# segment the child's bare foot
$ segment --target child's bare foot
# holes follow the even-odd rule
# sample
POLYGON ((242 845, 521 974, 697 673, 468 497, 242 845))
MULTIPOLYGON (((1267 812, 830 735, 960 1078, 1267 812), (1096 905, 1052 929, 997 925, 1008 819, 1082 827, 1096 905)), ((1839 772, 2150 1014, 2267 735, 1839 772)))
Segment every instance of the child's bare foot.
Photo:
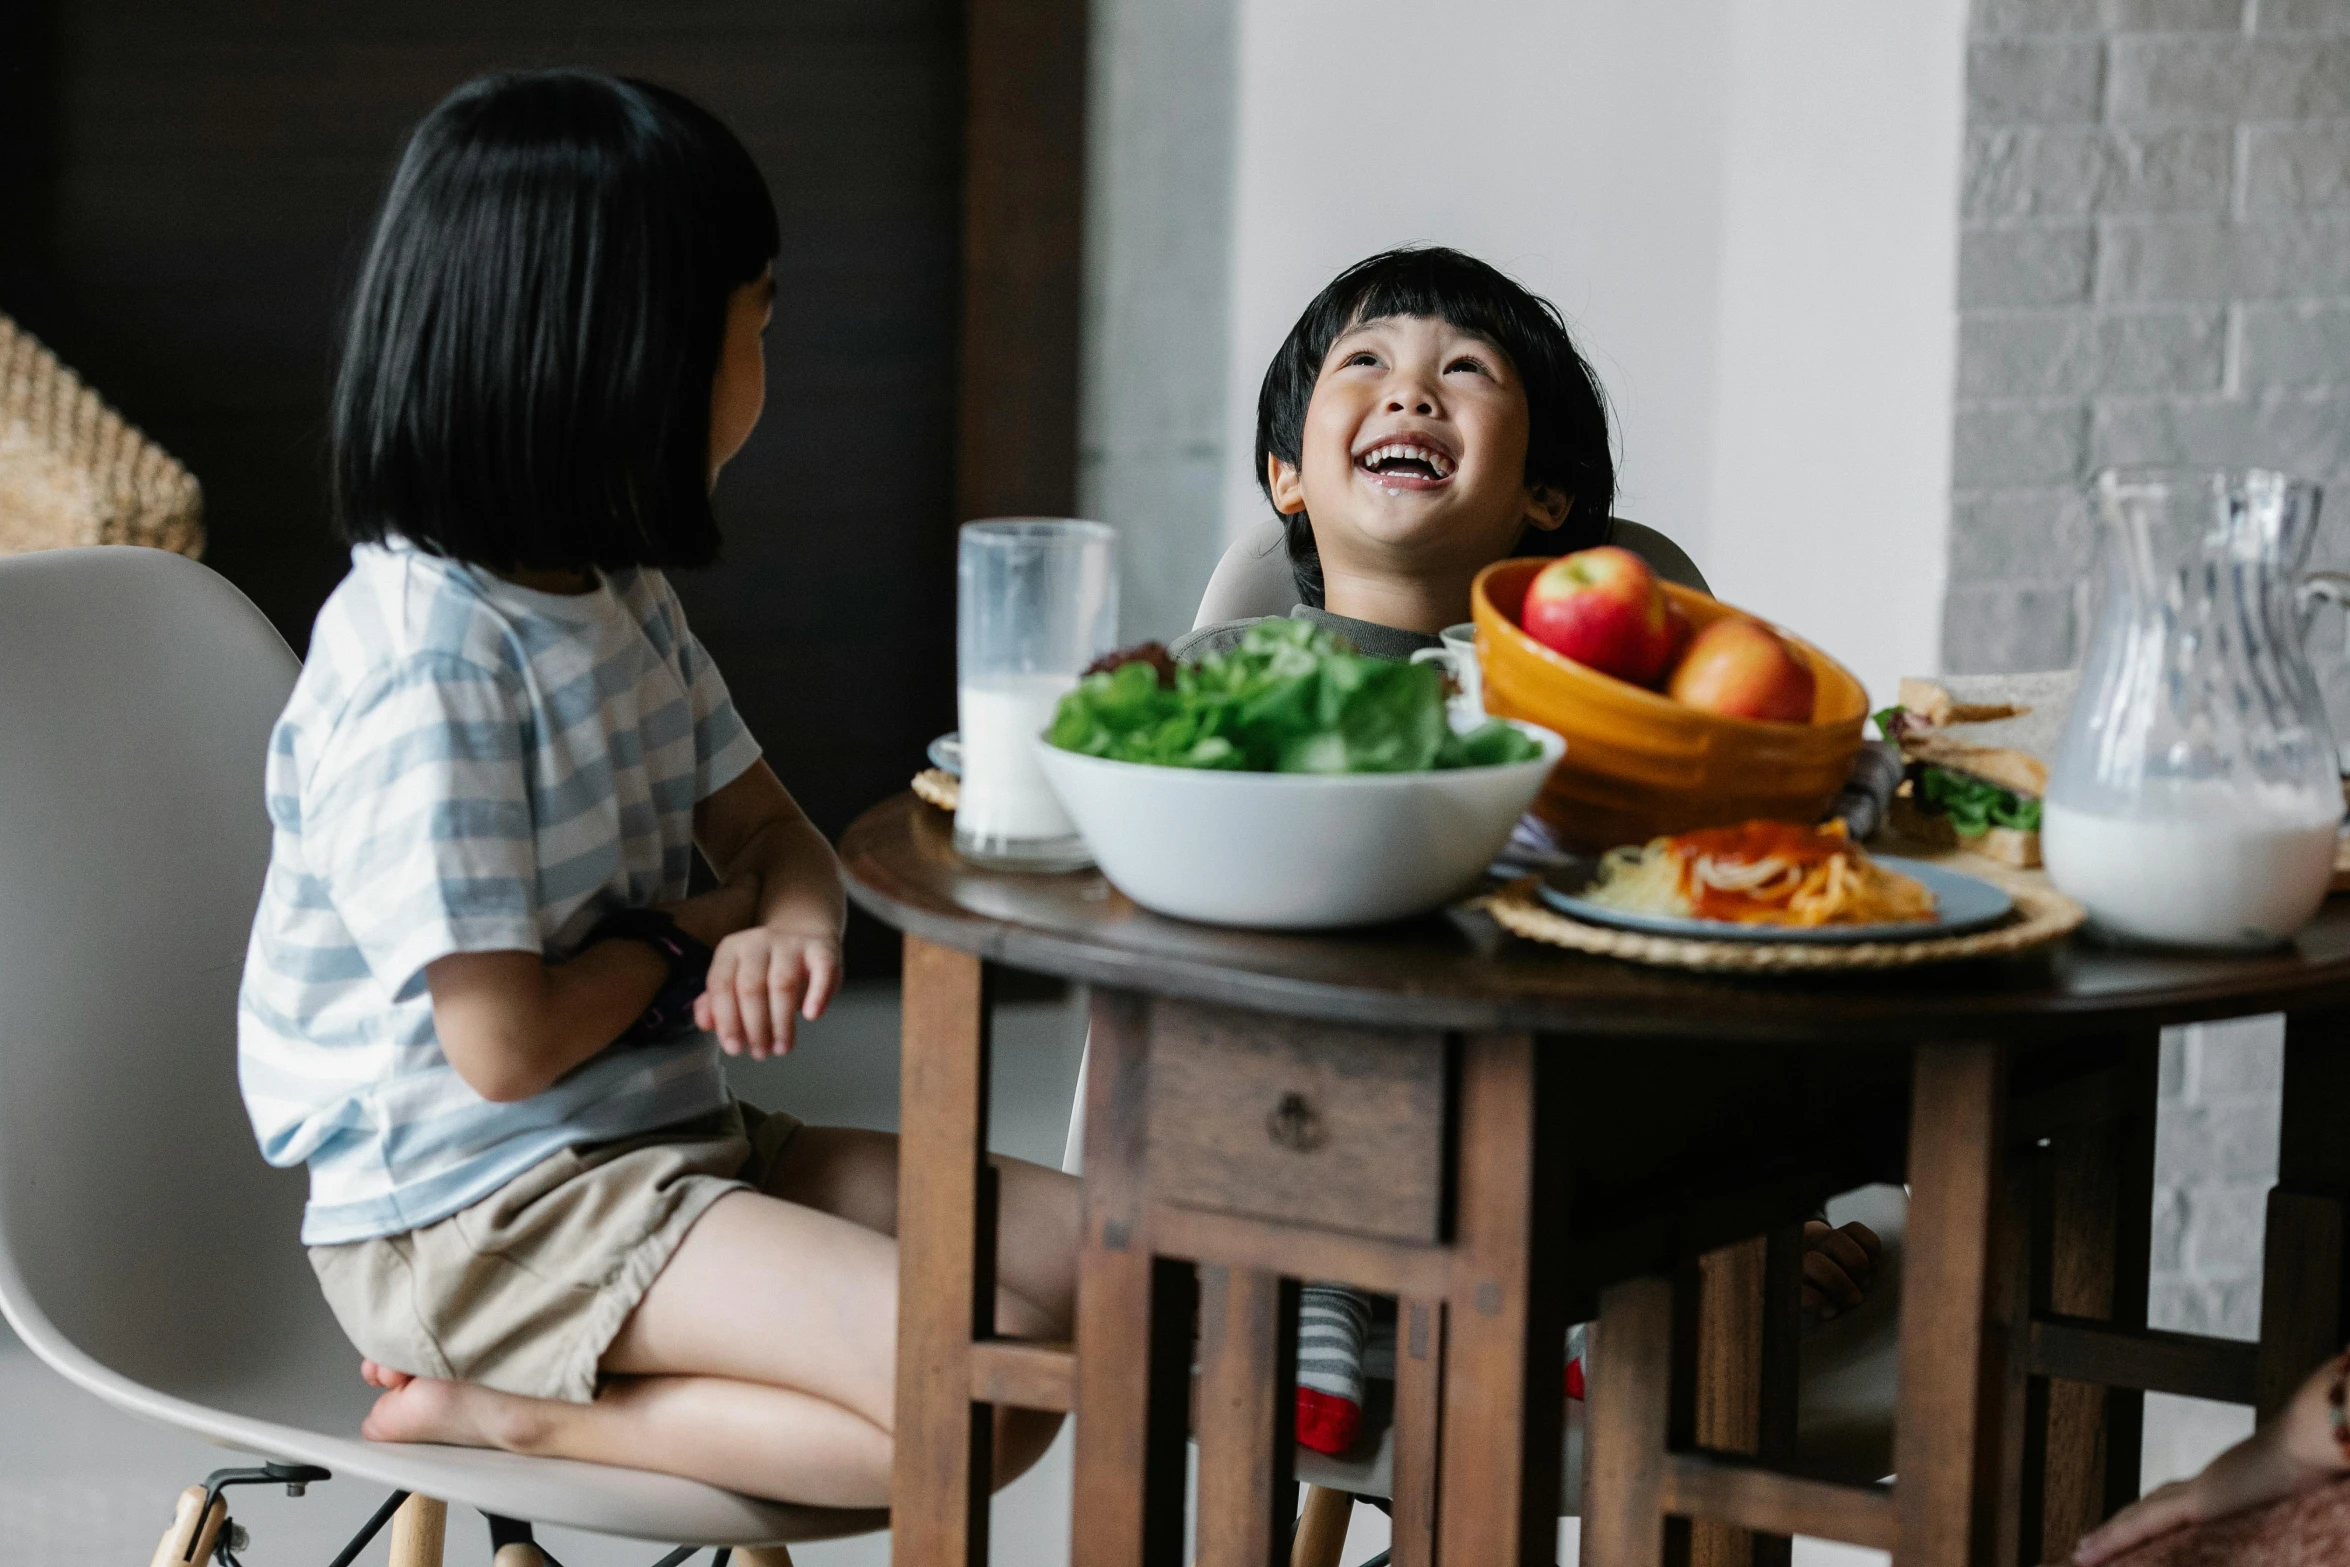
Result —
POLYGON ((429 1442, 530 1452, 545 1423, 537 1407, 539 1401, 464 1382, 391 1373, 402 1380, 382 1394, 362 1424, 362 1434, 371 1440, 390 1442, 429 1442))
POLYGON ((369 1385, 388 1390, 398 1390, 414 1379, 412 1374, 391 1368, 363 1357, 361 1370, 363 1380, 369 1385))

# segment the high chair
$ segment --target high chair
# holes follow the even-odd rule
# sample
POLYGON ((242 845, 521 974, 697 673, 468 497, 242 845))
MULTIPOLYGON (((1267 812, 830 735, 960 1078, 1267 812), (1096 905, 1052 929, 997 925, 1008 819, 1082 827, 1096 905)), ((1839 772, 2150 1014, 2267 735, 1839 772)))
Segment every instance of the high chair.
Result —
POLYGON ((373 1395, 311 1276, 297 1237, 306 1189, 302 1172, 270 1169, 257 1152, 236 1082, 235 1014, 244 947, 271 848, 262 777, 267 740, 299 667, 265 617, 222 578, 181 556, 132 548, 84 548, 0 558, 0 1305, 39 1359, 81 1388, 127 1411, 256 1456, 253 1467, 219 1470, 183 1495, 154 1567, 235 1558, 226 1487, 354 1479, 392 1494, 339 1561, 345 1564, 392 1516, 396 1567, 438 1567, 447 1502, 488 1514, 501 1567, 536 1567, 532 1521, 683 1545, 669 1567, 700 1546, 766 1546, 884 1529, 887 1513, 788 1506, 644 1471, 446 1446, 371 1443, 357 1433, 373 1395))
MULTIPOLYGON (((1795 1400, 1760 1395, 1745 1409, 1720 1412, 1726 1428, 1708 1433, 1715 1446, 1737 1446, 1742 1433, 1726 1429, 1745 1421, 1744 1441, 1791 1444, 1804 1463, 1823 1475, 1858 1481, 1875 1481, 1890 1472, 1901 1250, 1907 1203, 1901 1187, 1868 1187, 1840 1204, 1835 1217, 1868 1223, 1887 1244, 1875 1291, 1863 1306, 1805 1336, 1789 1370, 1801 1389, 1795 1400)), ((1356 1498, 1382 1505, 1393 1493, 1393 1331, 1389 1325, 1376 1329, 1365 1358, 1369 1392, 1365 1433, 1353 1452, 1336 1459, 1300 1447, 1295 1470, 1305 1495, 1291 1567, 1336 1567, 1356 1498)), ((1271 518, 1247 530, 1228 547, 1211 574, 1194 626, 1260 616, 1286 616, 1300 601, 1286 552, 1282 523, 1271 518)), ((1638 554, 1664 579, 1707 592, 1705 579, 1689 556, 1661 532, 1625 519, 1610 519, 1608 542, 1638 554)), ((1758 1239, 1707 1258, 1700 1271, 1717 1278, 1716 1299, 1743 1289, 1763 1270, 1766 1242, 1758 1239)), ((1564 1516, 1578 1515, 1585 1463, 1581 1403, 1568 1403, 1560 1498, 1564 1516)), ((1725 1529, 1696 1541, 1700 1561, 1763 1563, 1769 1551, 1747 1554, 1725 1529)), ((1085 1079, 1081 1065, 1064 1167, 1078 1172, 1084 1133, 1085 1079)), ((1775 1249, 1782 1271, 1792 1264, 1791 1242, 1782 1236, 1775 1249)), ((1604 1346, 1593 1357, 1604 1366, 1604 1346)))

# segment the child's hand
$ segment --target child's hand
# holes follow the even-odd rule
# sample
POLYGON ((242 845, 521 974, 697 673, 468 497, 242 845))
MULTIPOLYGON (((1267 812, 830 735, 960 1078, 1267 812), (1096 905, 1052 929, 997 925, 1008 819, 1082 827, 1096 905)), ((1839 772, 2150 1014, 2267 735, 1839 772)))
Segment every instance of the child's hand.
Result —
POLYGON ((1881 1240, 1867 1226, 1854 1222, 1835 1229, 1820 1220, 1806 1222, 1803 1264, 1802 1307, 1806 1314, 1818 1320, 1829 1320, 1863 1303, 1873 1285, 1876 1268, 1883 1251, 1881 1240))
MULTIPOLYGON (((2339 1359, 2319 1368, 2300 1388, 2287 1408, 2193 1477, 2160 1486, 2080 1540, 2071 1559, 2082 1567, 2093 1567, 2145 1541, 2185 1525, 2209 1521, 2305 1492, 2340 1476, 2346 1466, 2344 1452, 2334 1444, 2329 1393, 2342 1365, 2339 1359)), ((2191 1550, 2174 1559, 2193 1559, 2191 1550)))
POLYGON ((786 1054, 793 1048, 796 1020, 819 1018, 838 988, 841 966, 840 941, 836 930, 811 933, 762 924, 727 936, 717 946, 703 993, 694 1003, 696 1026, 716 1034, 728 1055, 748 1054, 754 1059, 786 1054))
POLYGON ((758 923, 758 883, 755 878, 739 878, 710 891, 663 907, 682 931, 714 950, 728 937, 758 923))

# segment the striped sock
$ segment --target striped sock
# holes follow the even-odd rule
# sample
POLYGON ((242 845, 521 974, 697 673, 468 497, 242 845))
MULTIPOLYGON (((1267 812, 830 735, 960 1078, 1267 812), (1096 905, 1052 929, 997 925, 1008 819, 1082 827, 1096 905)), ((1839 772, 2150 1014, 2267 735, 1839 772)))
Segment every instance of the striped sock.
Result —
POLYGON ((1372 1311, 1369 1299, 1351 1288, 1327 1284, 1309 1284, 1300 1289, 1296 1433, 1299 1443, 1330 1456, 1342 1453, 1354 1442, 1361 1425, 1363 1392, 1363 1350, 1372 1311))

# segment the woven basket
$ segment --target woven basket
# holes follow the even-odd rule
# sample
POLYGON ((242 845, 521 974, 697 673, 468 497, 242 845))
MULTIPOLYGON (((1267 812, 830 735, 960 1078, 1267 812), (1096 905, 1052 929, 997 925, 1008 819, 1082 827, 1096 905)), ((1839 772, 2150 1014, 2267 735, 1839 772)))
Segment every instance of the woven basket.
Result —
POLYGON ((200 484, 188 470, 119 415, 31 335, 0 314, 0 555, 52 548, 113 544, 149 546, 198 558, 205 542, 200 484))

